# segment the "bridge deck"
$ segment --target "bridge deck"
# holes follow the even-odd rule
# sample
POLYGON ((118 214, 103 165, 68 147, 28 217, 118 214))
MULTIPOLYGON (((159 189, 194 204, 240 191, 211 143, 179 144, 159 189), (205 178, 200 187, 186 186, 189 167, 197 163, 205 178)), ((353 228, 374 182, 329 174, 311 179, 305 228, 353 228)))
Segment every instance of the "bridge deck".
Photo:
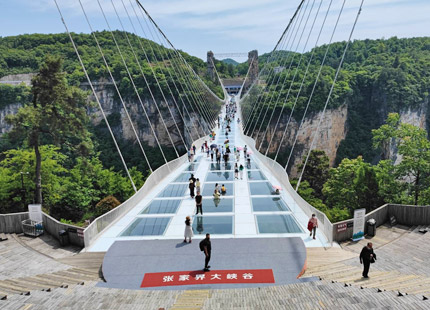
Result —
MULTIPOLYGON (((134 208, 110 227, 95 241, 88 251, 107 251, 116 240, 182 239, 184 235, 185 222, 185 216, 192 216, 194 234, 197 239, 203 238, 206 232, 211 233, 212 238, 249 238, 300 237, 307 247, 316 247, 327 246, 327 240, 323 234, 317 232, 317 240, 312 240, 309 236, 306 228, 308 219, 301 209, 285 191, 280 190, 280 195, 276 195, 272 186, 280 184, 257 158, 251 154, 251 162, 247 164, 243 151, 240 151, 239 165, 243 164, 245 168, 242 179, 235 179, 234 172, 234 157, 231 153, 229 164, 216 165, 216 162, 198 149, 193 164, 187 163, 180 167, 169 175, 151 191, 149 195, 134 208), (203 209, 203 216, 195 216, 195 202, 189 195, 188 182, 191 172, 202 183, 203 209), (227 192, 217 203, 212 196, 215 184, 225 184, 227 192)), ((228 135, 231 149, 245 145, 236 118, 228 135)), ((208 143, 222 145, 226 138, 224 128, 217 130, 216 140, 208 143)))

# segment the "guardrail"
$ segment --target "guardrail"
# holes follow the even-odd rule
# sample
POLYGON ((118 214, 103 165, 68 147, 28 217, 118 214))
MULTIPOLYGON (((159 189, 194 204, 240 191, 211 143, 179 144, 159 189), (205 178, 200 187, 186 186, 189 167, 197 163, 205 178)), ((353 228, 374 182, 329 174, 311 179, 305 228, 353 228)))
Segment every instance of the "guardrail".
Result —
POLYGON ((311 205, 300 196, 294 189, 290 184, 288 175, 285 169, 279 163, 257 151, 255 147, 255 140, 250 137, 243 135, 245 141, 248 148, 252 149, 252 150, 259 160, 265 164, 266 168, 268 168, 273 176, 279 180, 284 190, 286 190, 294 200, 299 207, 303 210, 305 214, 309 217, 313 214, 315 214, 319 222, 319 231, 322 231, 330 244, 333 240, 333 225, 324 213, 320 211, 311 205))
MULTIPOLYGON (((399 204, 386 204, 372 211, 365 216, 365 222, 371 218, 375 219, 377 227, 389 221, 390 217, 394 216, 398 224, 409 226, 430 225, 430 206, 401 205, 399 204)), ((339 242, 351 239, 353 234, 353 218, 339 222, 333 223, 333 241, 339 242)), ((364 233, 367 234, 367 225, 365 225, 364 233)))
MULTIPOLYGON (((133 208, 158 184, 163 181, 166 176, 172 171, 183 164, 188 160, 187 154, 186 154, 178 158, 165 164, 154 171, 150 175, 146 180, 143 186, 130 198, 114 209, 95 219, 84 231, 84 237, 85 247, 89 247, 101 233, 121 218, 121 216, 128 212, 133 208)), ((209 140, 207 136, 205 136, 197 140, 193 143, 199 151, 205 140, 209 140)))
MULTIPOLYGON (((59 240, 59 234, 58 234, 60 230, 66 230, 68 233, 70 243, 84 248, 83 229, 84 228, 60 222, 54 218, 43 212, 42 211, 43 227, 44 231, 48 233, 58 240, 59 240)), ((29 212, 19 212, 21 213, 0 214, 0 233, 17 233, 15 234, 23 233, 21 222, 29 218, 29 212)))

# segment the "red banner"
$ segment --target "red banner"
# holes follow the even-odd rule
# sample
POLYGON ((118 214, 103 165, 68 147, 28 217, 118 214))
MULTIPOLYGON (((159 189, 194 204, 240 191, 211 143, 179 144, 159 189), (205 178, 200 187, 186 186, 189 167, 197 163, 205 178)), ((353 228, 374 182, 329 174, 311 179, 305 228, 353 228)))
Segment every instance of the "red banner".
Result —
POLYGON ((146 273, 141 284, 141 288, 149 287, 170 286, 188 285, 209 284, 227 284, 250 283, 275 283, 274 277, 272 269, 258 269, 254 270, 215 270, 206 272, 202 271, 188 271, 153 273, 146 273))

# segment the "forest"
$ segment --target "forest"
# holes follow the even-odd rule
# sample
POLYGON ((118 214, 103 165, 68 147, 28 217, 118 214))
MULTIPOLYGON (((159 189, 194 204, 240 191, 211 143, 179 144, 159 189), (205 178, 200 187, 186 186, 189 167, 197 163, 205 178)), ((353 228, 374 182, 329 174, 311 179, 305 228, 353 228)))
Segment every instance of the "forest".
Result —
MULTIPOLYGON (((80 225, 112 209, 131 196, 134 192, 106 126, 103 121, 96 125, 90 121, 88 110, 98 109, 94 103, 88 101, 89 91, 79 87, 86 79, 67 35, 63 34, 34 34, 0 38, 0 77, 11 74, 38 73, 33 77, 32 86, 0 84, 0 110, 12 104, 22 105, 17 114, 6 116, 5 122, 14 129, 0 136, 0 213, 25 211, 27 203, 43 201, 43 210, 60 220, 80 225)), ((150 41, 127 34, 135 46, 139 46, 137 40, 142 40, 145 49, 136 49, 141 60, 148 57, 164 93, 169 95, 169 89, 164 81, 166 76, 176 78, 176 85, 184 85, 185 73, 191 74, 185 65, 172 56, 172 51, 150 41), (173 73, 173 69, 182 70, 183 75, 173 73)), ((147 61, 141 62, 146 80, 144 81, 139 67, 134 61, 134 56, 126 41, 125 33, 113 32, 140 92, 147 95, 149 87, 159 100, 162 95, 147 61)), ((120 92, 126 98, 135 96, 126 72, 109 32, 96 33, 120 92)), ((91 79, 95 81, 110 79, 102 58, 93 41, 93 36, 86 34, 72 34, 81 54, 91 79)), ((136 187, 140 188, 150 172, 135 141, 119 139, 118 144, 136 187)), ((223 93, 220 86, 206 78, 206 64, 196 57, 180 52, 190 66, 215 93, 222 97, 223 93)), ((142 143, 153 170, 165 163, 158 148, 142 143)), ((109 124, 114 128, 119 125, 120 111, 108 115, 109 124)), ((176 158, 173 148, 162 145, 163 151, 168 161, 176 158)), ((192 89, 183 89, 181 96, 188 96, 192 89)), ((179 97, 178 89, 173 89, 173 96, 179 97)), ((220 107, 218 103, 212 106, 216 110, 220 107)), ((210 95, 202 93, 208 101, 210 95)), ((181 155, 186 150, 180 149, 181 155)))
MULTIPOLYGON (((12 103, 19 103, 23 106, 16 115, 7 117, 7 122, 15 127, 0 138, 0 213, 25 211, 26 205, 42 197, 44 210, 58 219, 83 225, 85 220, 92 219, 115 207, 134 193, 103 122, 94 127, 88 119, 88 92, 77 87, 86 80, 66 34, 39 35, 39 34, 0 38, 0 77, 11 74, 44 72, 59 85, 53 94, 44 94, 43 82, 32 87, 0 84, 0 110, 12 103), (54 108, 37 103, 41 95, 56 100, 54 108), (36 178, 38 161, 41 168, 40 175, 42 182, 36 178), (39 151, 34 152, 36 143, 39 151)), ((430 82, 430 38, 418 38, 404 39, 393 38, 386 40, 359 40, 352 42, 328 108, 348 105, 348 134, 338 148, 335 168, 330 168, 327 157, 322 151, 313 150, 298 192, 310 203, 326 213, 333 222, 351 217, 354 209, 364 207, 369 211, 385 203, 430 204, 430 149, 427 130, 400 122, 397 112, 427 104, 430 82), (386 153, 389 147, 396 147, 403 160, 396 166, 386 153)), ((283 64, 282 57, 288 57, 299 69, 289 96, 286 88, 271 86, 263 93, 264 103, 271 109, 279 109, 283 103, 268 98, 287 98, 285 113, 290 113, 296 97, 297 101, 293 117, 300 120, 327 46, 321 46, 302 55, 287 53, 268 66, 275 67, 283 64), (298 97, 299 82, 303 77, 306 60, 313 57, 303 90, 298 97)), ((308 113, 314 113, 322 109, 345 43, 340 41, 331 46, 308 113)), ((91 36, 86 34, 73 34, 92 79, 108 78, 108 74, 91 36)), ((112 71, 122 93, 132 97, 133 91, 108 32, 97 33, 112 67, 112 71)), ((123 140, 118 143, 123 150, 133 179, 139 188, 150 173, 142 163, 138 148, 129 141, 123 140)), ((160 80, 169 73, 171 63, 163 60, 170 51, 150 41, 142 39, 147 50, 153 51, 147 55, 140 49, 137 57, 150 59, 160 80)), ((180 52, 193 69, 218 96, 223 97, 221 88, 206 77, 206 65, 202 60, 180 52)), ((142 87, 139 91, 144 93, 148 90, 127 46, 124 32, 114 32, 116 37, 131 65, 131 72, 142 87)), ((248 64, 232 65, 216 60, 215 65, 222 77, 245 76, 248 64)), ((144 145, 150 161, 157 167, 163 163, 152 146, 144 145)), ((292 76, 284 69, 275 78, 292 81, 292 76)), ((152 71, 147 62, 142 62, 144 71, 149 77, 152 71)), ((269 54, 258 57, 261 71, 269 54)), ((169 159, 174 157, 173 149, 166 147, 165 151, 169 159)), ((149 78, 149 87, 156 90, 155 79, 149 78)), ((118 121, 118 115, 114 113, 110 116, 110 122, 118 121)), ((278 161, 285 163, 287 154, 281 154, 278 161)), ((268 119, 259 119, 257 124, 267 125, 268 119)), ((251 102, 245 102, 245 113, 251 102)), ((136 44, 139 39, 129 34, 136 44)))

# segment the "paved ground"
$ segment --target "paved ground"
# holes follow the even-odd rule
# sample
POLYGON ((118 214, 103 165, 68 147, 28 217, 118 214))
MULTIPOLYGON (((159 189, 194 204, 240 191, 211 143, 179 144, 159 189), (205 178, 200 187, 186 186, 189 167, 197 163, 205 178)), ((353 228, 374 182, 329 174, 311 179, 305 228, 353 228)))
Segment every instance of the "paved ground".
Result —
MULTIPOLYGON (((212 256, 210 264, 214 270, 272 269, 276 284, 212 284, 185 286, 171 286, 164 289, 194 289, 210 288, 259 287, 271 285, 279 285, 316 280, 313 278, 301 280, 296 279, 304 267, 306 256, 306 249, 301 238, 272 238, 262 239, 258 238, 248 239, 212 239, 212 256)), ((202 271, 204 264, 204 255, 199 249, 198 242, 186 244, 179 240, 149 240, 147 241, 123 241, 114 243, 106 254, 103 263, 103 273, 107 283, 101 283, 100 286, 120 288, 139 289, 141 283, 145 273, 184 271, 202 271)), ((150 288, 154 289, 162 289, 164 288, 150 288)))

